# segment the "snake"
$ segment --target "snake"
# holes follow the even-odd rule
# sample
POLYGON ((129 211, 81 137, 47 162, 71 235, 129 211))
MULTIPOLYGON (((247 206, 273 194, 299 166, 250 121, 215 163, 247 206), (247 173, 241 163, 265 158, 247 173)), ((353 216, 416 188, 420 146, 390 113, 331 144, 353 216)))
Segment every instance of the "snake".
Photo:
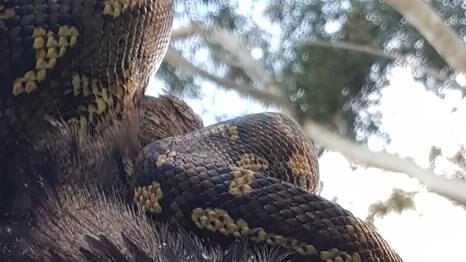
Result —
MULTIPOLYGON (((388 261, 403 261, 400 257, 372 226, 365 223, 337 204, 318 195, 319 178, 317 157, 312 145, 298 124, 288 116, 278 113, 260 113, 229 120, 170 137, 151 137, 150 132, 145 136, 142 148, 127 179, 132 193, 132 205, 136 206, 152 219, 182 228, 211 244, 226 246, 238 239, 280 248, 294 253, 298 261, 388 261)), ((53 118, 77 124, 80 135, 91 137, 100 133, 145 103, 144 91, 150 77, 159 67, 169 44, 173 12, 172 0, 0 0, 0 147, 3 152, 13 152, 19 144, 27 144, 36 139, 53 118)))

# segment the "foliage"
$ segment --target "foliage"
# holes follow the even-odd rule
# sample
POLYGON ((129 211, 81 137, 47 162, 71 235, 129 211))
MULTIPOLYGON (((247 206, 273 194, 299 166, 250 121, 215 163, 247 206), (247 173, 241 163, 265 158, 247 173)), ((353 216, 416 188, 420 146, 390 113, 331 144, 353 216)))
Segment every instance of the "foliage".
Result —
POLYGON ((391 212, 395 212, 399 214, 403 213, 404 211, 411 210, 415 210, 415 204, 413 198, 418 192, 406 192, 402 190, 398 189, 394 189, 390 197, 385 201, 379 201, 373 204, 369 208, 369 213, 366 218, 366 222, 373 224, 375 220, 375 217, 383 217, 391 212))
MULTIPOLYGON (((401 15, 382 1, 356 0, 311 0, 295 1, 273 0, 267 2, 263 14, 253 10, 249 13, 239 13, 238 2, 222 0, 201 5, 196 5, 190 1, 178 3, 176 20, 186 23, 193 19, 208 25, 229 29, 243 41, 248 47, 262 50, 263 56, 260 61, 282 87, 282 93, 287 95, 300 121, 310 117, 338 131, 343 135, 364 139, 365 135, 378 131, 379 119, 376 113, 368 113, 368 109, 377 102, 377 91, 386 84, 386 72, 396 65, 411 63, 428 67, 443 73, 451 73, 449 68, 436 52, 401 15), (330 44, 344 42, 372 48, 388 56, 370 54, 365 52, 312 44, 317 40, 326 42, 330 44), (258 15, 269 19, 270 25, 279 25, 279 32, 275 34, 268 28, 260 27, 254 22, 258 15), (393 56, 406 58, 393 60, 393 56)), ((235 62, 231 54, 225 51, 217 44, 213 44, 201 37, 196 36, 175 43, 174 48, 195 64, 215 74, 243 83, 255 86, 255 84, 235 62), (208 57, 200 61, 196 61, 196 54, 202 49, 207 50, 208 57)), ((466 4, 462 1, 431 0, 432 5, 449 25, 450 24, 463 38, 466 34, 466 4)), ((175 92, 182 93, 187 90, 193 94, 199 83, 174 68, 163 66, 161 76, 175 92)), ((431 90, 438 93, 440 84, 436 79, 418 70, 412 71, 420 81, 424 81, 431 90)), ((264 0, 254 0, 252 6, 264 4, 264 0)))

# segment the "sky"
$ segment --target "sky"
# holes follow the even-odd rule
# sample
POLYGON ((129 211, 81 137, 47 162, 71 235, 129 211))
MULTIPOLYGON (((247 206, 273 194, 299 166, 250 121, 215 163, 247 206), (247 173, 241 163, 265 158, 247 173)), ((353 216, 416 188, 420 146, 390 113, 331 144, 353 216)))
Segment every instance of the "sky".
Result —
MULTIPOLYGON (((367 216, 369 206, 378 201, 387 199, 395 188, 417 192, 414 198, 416 209, 406 211, 401 214, 392 213, 383 218, 375 220, 375 225, 381 234, 406 262, 457 261, 464 257, 464 249, 466 241, 466 213, 465 209, 438 195, 429 192, 415 180, 404 174, 383 171, 378 169, 356 165, 337 152, 327 151, 319 159, 320 176, 324 184, 322 195, 328 199, 336 199, 339 204, 363 220, 367 216)), ((389 74, 389 84, 382 89, 380 104, 373 110, 380 110, 382 114, 380 130, 390 135, 390 143, 377 136, 370 137, 367 145, 372 151, 385 150, 390 153, 395 153, 402 157, 410 157, 423 168, 429 168, 429 155, 432 145, 440 148, 444 157, 437 159, 435 173, 449 176, 460 169, 446 159, 452 157, 466 144, 466 100, 458 90, 444 90, 442 98, 426 90, 422 84, 414 80, 408 67, 396 67, 389 74)), ((233 91, 226 91, 209 82, 203 82, 199 99, 183 98, 203 120, 205 125, 210 125, 220 121, 248 114, 270 111, 279 111, 279 108, 265 107, 251 99, 242 97, 233 91)), ((249 1, 240 1, 238 5, 240 12, 261 12, 266 3, 261 1, 253 8, 249 1)), ((154 79, 150 84, 147 94, 156 96, 165 93, 166 88, 163 83, 154 79)), ((254 22, 262 27, 268 28, 272 34, 276 33, 276 28, 260 15, 253 15, 254 22)), ((256 58, 261 58, 261 50, 252 50, 251 54, 256 58)), ((466 77, 461 75, 456 78, 461 83, 466 84, 466 77)), ((195 60, 202 61, 204 56, 200 54, 195 60)), ((328 30, 338 30, 332 27, 328 30)))

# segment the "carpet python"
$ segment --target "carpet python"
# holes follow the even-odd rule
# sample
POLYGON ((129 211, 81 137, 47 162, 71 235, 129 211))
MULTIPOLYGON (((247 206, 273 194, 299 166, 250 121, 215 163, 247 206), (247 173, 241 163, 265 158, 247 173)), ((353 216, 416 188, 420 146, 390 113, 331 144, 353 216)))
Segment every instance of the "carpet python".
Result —
POLYGON ((181 136, 172 137, 156 141, 146 146, 139 158, 133 184, 134 190, 134 200, 143 210, 157 219, 167 221, 175 225, 180 224, 199 235, 205 236, 217 243, 226 245, 236 238, 246 238, 252 241, 282 247, 296 252, 302 261, 401 261, 400 258, 371 226, 367 225, 336 204, 316 195, 318 181, 317 162, 313 149, 298 125, 290 118, 278 113, 261 113, 230 120, 181 136))
MULTIPOLYGON (((227 121, 183 135, 155 141, 142 149, 131 179, 135 203, 150 216, 185 228, 199 236, 222 245, 230 243, 237 238, 249 239, 253 242, 276 246, 295 252, 303 261, 402 261, 375 230, 336 204, 316 195, 318 182, 317 161, 311 145, 295 122, 284 115, 272 113, 247 116, 227 121)), ((172 0, 0 0, 0 148, 7 148, 23 138, 33 139, 47 117, 59 117, 79 124, 82 133, 98 132, 139 104, 151 73, 159 67, 169 42, 169 34, 172 18, 172 0)))
POLYGON ((23 136, 29 136, 37 131, 43 119, 49 115, 56 116, 79 123, 83 133, 88 129, 97 130, 104 128, 114 119, 122 116, 143 94, 144 89, 151 74, 160 64, 169 42, 172 5, 171 0, 158 1, 152 0, 0 0, 0 148, 23 136))

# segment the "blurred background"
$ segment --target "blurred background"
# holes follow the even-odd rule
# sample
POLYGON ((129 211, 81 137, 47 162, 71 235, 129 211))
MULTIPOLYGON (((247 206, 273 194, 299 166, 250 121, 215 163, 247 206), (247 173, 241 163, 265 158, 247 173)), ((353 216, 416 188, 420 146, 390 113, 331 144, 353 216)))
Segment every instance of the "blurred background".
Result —
POLYGON ((242 0, 218 1, 177 1, 171 45, 164 62, 147 89, 147 95, 173 94, 185 100, 202 118, 205 125, 255 112, 278 111, 290 115, 302 125, 307 135, 315 142, 320 164, 321 195, 338 203, 362 219, 373 224, 405 261, 460 261, 464 256, 464 244, 466 240, 466 149, 466 45, 466 1, 460 0, 366 0, 242 0))

